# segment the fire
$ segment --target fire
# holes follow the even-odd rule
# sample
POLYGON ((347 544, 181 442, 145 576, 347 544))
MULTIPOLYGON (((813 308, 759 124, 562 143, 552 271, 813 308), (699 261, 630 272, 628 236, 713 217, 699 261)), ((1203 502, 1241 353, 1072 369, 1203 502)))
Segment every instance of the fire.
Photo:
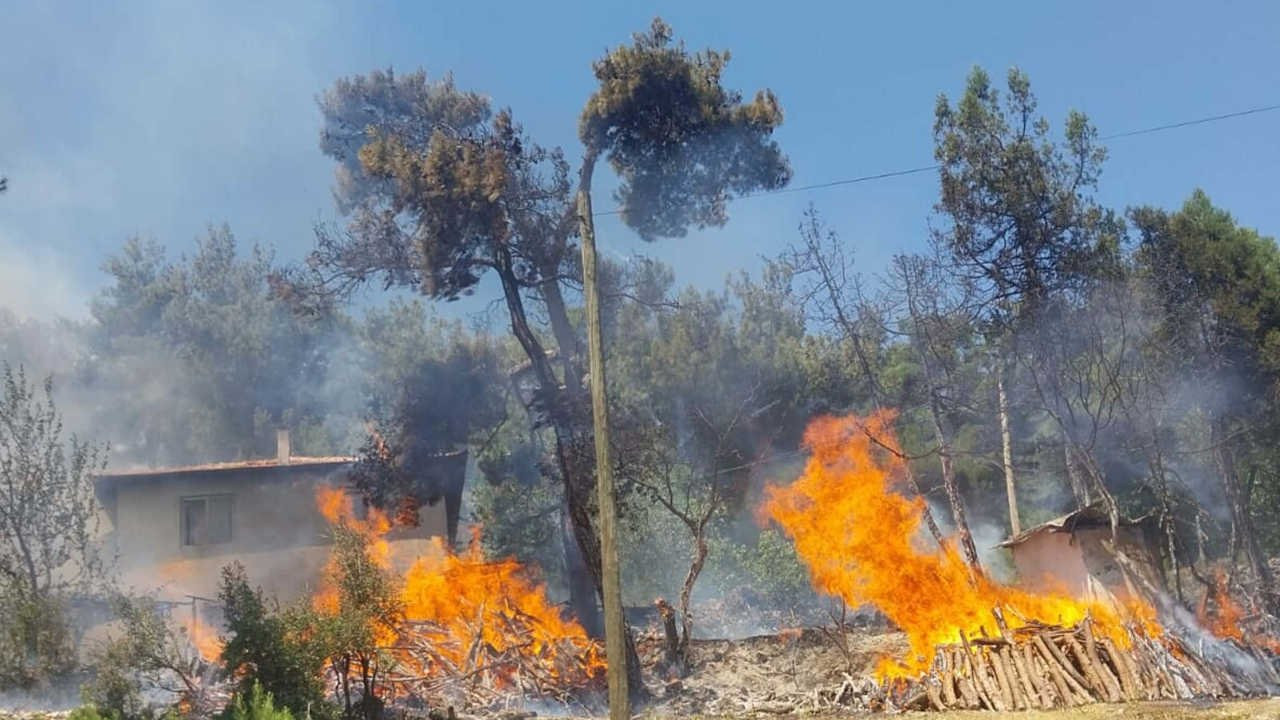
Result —
POLYGON ((1215 574, 1213 585, 1209 588, 1197 611, 1197 618, 1200 624, 1217 637, 1242 641, 1245 635, 1239 625, 1239 621, 1244 615, 1243 609, 1231 598, 1225 573, 1219 570, 1215 574), (1211 601, 1215 606, 1214 611, 1209 610, 1211 601))
POLYGON ((188 619, 182 623, 189 643, 199 654, 201 658, 207 662, 216 663, 220 661, 224 642, 209 625, 200 623, 194 619, 188 619))
POLYGON ((1214 574, 1214 580, 1197 610, 1197 619, 1200 625, 1217 637, 1244 643, 1251 643, 1266 649, 1273 653, 1280 654, 1280 639, 1259 633, 1247 633, 1240 624, 1246 617, 1246 611, 1231 597, 1228 578, 1222 570, 1217 570, 1214 574))
MULTIPOLYGON (((893 492, 905 478, 891 429, 894 413, 883 410, 868 418, 819 417, 806 428, 805 444, 812 453, 801 476, 788 487, 769 486, 762 510, 791 537, 818 590, 841 598, 852 607, 872 603, 909 637, 910 656, 896 660, 883 659, 877 672, 883 678, 914 676, 927 668, 938 645, 999 633, 996 611, 1010 629, 1037 622, 1072 625, 1088 616, 1120 646, 1129 648, 1131 640, 1118 610, 1107 604, 1077 600, 1062 594, 1033 594, 1003 585, 971 571, 952 542, 937 552, 922 551, 916 540, 922 517, 923 501, 893 492)), ((1140 627, 1154 623, 1154 612, 1139 601, 1140 627)))
MULTIPOLYGON (((374 508, 368 508, 365 518, 357 517, 352 499, 343 489, 328 486, 320 486, 316 493, 317 508, 332 526, 343 525, 357 532, 364 537, 370 558, 382 570, 391 572, 391 547, 385 536, 393 525, 385 514, 374 508)), ((336 614, 339 608, 339 599, 337 586, 333 581, 336 571, 335 560, 331 557, 324 572, 320 588, 312 600, 314 609, 327 614, 336 614)))
MULTIPOLYGON (((405 575, 402 596, 405 618, 412 623, 423 623, 418 630, 431 641, 437 653, 455 667, 461 667, 479 641, 499 653, 518 648, 532 656, 542 658, 544 667, 553 675, 566 664, 556 662, 559 654, 567 651, 576 655, 577 662, 566 665, 578 669, 577 677, 560 677, 560 681, 576 684, 601 675, 605 667, 599 647, 576 621, 566 619, 546 598, 545 587, 528 580, 524 569, 514 560, 489 561, 484 558, 477 531, 465 552, 458 554, 447 551, 439 538, 433 539, 432 552, 419 558, 405 575)), ((443 668, 425 668, 428 675, 443 668)))
MULTIPOLYGON (((421 662, 413 653, 397 653, 397 660, 411 667, 411 674, 429 677, 444 675, 463 666, 480 645, 499 653, 514 651, 538 661, 548 676, 566 684, 578 684, 602 676, 606 665, 601 656, 601 650, 577 621, 565 618, 547 598, 544 586, 530 580, 525 569, 513 560, 488 561, 483 557, 478 530, 463 553, 450 552, 440 538, 432 538, 426 553, 419 556, 402 576, 395 577, 404 621, 400 640, 426 641, 432 647, 434 657, 444 662, 421 662), (575 668, 572 673, 561 672, 564 667, 575 668), (560 657, 565 652, 573 653, 571 658, 560 657)), ((386 514, 371 508, 364 519, 356 518, 350 496, 338 488, 322 487, 317 492, 317 507, 331 524, 344 524, 364 537, 372 559, 379 568, 393 574, 391 546, 386 537, 393 524, 386 514)), ((320 612, 333 613, 338 610, 338 592, 332 581, 332 558, 323 583, 312 604, 320 612)), ((381 643, 392 646, 397 637, 379 637, 381 643)), ((493 670, 501 678, 502 667, 493 670)))

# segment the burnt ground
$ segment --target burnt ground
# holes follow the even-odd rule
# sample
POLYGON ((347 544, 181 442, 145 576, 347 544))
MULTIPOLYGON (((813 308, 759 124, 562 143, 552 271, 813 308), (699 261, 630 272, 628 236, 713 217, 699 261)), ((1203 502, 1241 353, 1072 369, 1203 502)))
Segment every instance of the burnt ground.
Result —
POLYGON ((805 628, 734 640, 692 640, 690 671, 682 677, 662 669, 662 641, 656 632, 646 633, 638 638, 638 649, 648 672, 654 698, 649 710, 660 715, 735 715, 746 712, 776 714, 815 712, 837 709, 836 698, 846 684, 855 686, 866 681, 880 656, 900 654, 907 649, 904 635, 883 630, 851 629, 843 633, 828 629, 805 628))
MULTIPOLYGON (((638 636, 638 647, 654 699, 640 713, 647 720, 698 717, 703 718, 882 717, 886 714, 853 710, 848 706, 865 707, 856 695, 869 690, 869 679, 882 656, 900 657, 908 649, 904 635, 880 627, 860 627, 839 634, 830 629, 809 628, 734 640, 694 640, 691 645, 692 661, 688 674, 678 679, 662 671, 662 640, 655 631, 638 636)), ((1121 718, 1136 720, 1239 720, 1256 718, 1280 720, 1280 697, 1237 701, 1151 702, 1103 704, 1053 711, 1023 711, 1007 713, 980 711, 894 713, 924 720, 1049 720, 1121 718)))

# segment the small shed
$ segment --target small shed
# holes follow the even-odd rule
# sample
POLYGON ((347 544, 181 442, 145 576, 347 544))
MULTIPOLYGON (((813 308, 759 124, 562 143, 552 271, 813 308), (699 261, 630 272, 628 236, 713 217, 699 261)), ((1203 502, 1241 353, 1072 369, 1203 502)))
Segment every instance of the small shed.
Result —
POLYGON ((1064 592, 1078 599, 1109 600, 1114 596, 1133 597, 1142 596, 1141 587, 1159 586, 1161 577, 1159 555, 1155 550, 1158 546, 1158 527, 1151 516, 1136 519, 1121 518, 1113 538, 1108 514, 1101 504, 1093 504, 1023 531, 999 544, 1009 550, 1019 577, 1019 586, 1034 592, 1064 592), (1139 572, 1143 576, 1137 586, 1126 570, 1139 572), (1122 566, 1116 556, 1117 549, 1130 561, 1122 566))

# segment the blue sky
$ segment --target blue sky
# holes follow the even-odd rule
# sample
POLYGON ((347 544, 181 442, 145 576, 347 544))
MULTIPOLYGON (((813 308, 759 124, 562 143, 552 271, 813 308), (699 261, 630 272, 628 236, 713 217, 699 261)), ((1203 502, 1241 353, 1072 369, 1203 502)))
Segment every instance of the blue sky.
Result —
MULTIPOLYGON (((510 106, 533 136, 576 155, 576 116, 591 88, 590 61, 661 14, 690 46, 732 49, 727 83, 749 92, 764 85, 778 93, 787 116, 778 137, 791 157, 798 185, 930 164, 932 109, 938 92, 958 93, 968 70, 977 63, 999 78, 1011 64, 1028 71, 1042 111, 1057 128, 1069 107, 1087 111, 1104 135, 1280 102, 1280 2, 1202 2, 767 3, 511 2, 189 3, 133 0, 121 3, 10 3, 0 28, 0 172, 10 177, 10 191, 0 198, 0 303, 32 315, 83 315, 86 300, 103 282, 99 264, 132 234, 156 239, 181 253, 211 224, 228 223, 242 242, 273 246, 280 260, 297 260, 310 247, 314 222, 331 218, 331 164, 318 152, 315 96, 338 77, 384 67, 454 74, 459 86, 487 93, 498 106, 510 106)), ((937 177, 925 174, 853 186, 735 202, 728 227, 657 245, 645 245, 614 220, 602 221, 599 239, 611 253, 645 252, 675 264, 679 280, 709 287, 791 241, 803 210, 812 201, 851 245, 869 275, 895 252, 920 248, 929 225, 937 177)), ((1098 194, 1109 205, 1178 205, 1197 186, 1245 224, 1280 235, 1280 111, 1113 142, 1098 194)))

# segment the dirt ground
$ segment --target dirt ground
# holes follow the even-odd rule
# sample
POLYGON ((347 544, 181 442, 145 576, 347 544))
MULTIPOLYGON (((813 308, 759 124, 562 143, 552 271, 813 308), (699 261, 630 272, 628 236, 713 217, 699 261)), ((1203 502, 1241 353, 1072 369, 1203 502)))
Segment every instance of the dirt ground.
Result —
MULTIPOLYGON (((867 628, 849 631, 842 642, 828 631, 809 629, 732 641, 694 640, 692 672, 680 679, 664 679, 655 673, 649 683, 656 697, 641 716, 647 720, 665 720, 669 718, 765 718, 783 720, 790 718, 876 718, 909 717, 921 720, 1051 720, 1121 718, 1136 720, 1238 720, 1258 718, 1280 720, 1280 698, 1222 702, 1155 702, 1093 706, 1059 711, 1024 711, 1005 714, 985 711, 903 713, 899 714, 856 712, 831 701, 844 679, 869 676, 880 657, 901 655, 907 648, 902 634, 867 628)), ((660 654, 660 643, 656 633, 638 638, 642 661, 652 672, 658 670, 654 662, 660 654)))
POLYGON ((838 713, 800 716, 781 716, 759 713, 722 716, 709 716, 666 715, 659 713, 644 713, 641 717, 647 720, 661 720, 696 717, 711 720, 751 717, 759 718, 774 717, 843 718, 899 718, 915 720, 1101 720, 1105 718, 1123 718, 1127 720, 1280 720, 1280 697, 1255 700, 1218 703, 1143 703, 1112 705, 1096 705, 1060 711, 1034 711, 999 713, 980 711, 938 712, 917 712, 894 715, 869 713, 843 714, 838 713))

